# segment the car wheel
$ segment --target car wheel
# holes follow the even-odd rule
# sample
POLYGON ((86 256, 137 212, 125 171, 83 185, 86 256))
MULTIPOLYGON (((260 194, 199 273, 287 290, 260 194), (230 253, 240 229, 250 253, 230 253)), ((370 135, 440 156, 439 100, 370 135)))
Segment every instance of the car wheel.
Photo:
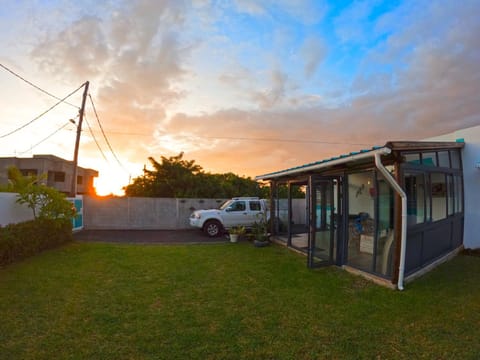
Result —
POLYGON ((222 226, 219 221, 213 220, 211 220, 207 222, 204 227, 204 232, 210 237, 216 237, 220 235, 222 231, 222 226))

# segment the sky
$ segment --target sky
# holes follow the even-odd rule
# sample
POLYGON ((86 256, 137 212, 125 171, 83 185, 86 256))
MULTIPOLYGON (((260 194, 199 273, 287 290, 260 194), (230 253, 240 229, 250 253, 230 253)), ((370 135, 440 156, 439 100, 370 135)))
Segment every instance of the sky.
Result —
POLYGON ((292 167, 395 140, 417 140, 480 124, 480 0, 446 1, 400 0, 396 1, 246 0, 176 0, 136 1, 0 0, 0 64, 56 97, 45 94, 0 67, 0 156, 30 157, 34 154, 52 154, 72 161, 82 88, 42 116, 38 117, 88 80, 90 84, 80 144, 79 165, 100 171, 96 186, 99 194, 121 194, 121 189, 150 165, 148 156, 158 160, 184 152, 184 159, 195 160, 206 172, 219 173, 231 172, 250 177, 292 167))

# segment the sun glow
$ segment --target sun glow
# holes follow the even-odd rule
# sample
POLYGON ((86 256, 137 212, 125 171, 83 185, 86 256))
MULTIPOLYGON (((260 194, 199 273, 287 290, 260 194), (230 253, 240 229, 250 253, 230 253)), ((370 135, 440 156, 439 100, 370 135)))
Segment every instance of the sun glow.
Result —
POLYGON ((99 177, 94 179, 94 184, 96 191, 97 195, 102 196, 112 195, 123 196, 125 193, 122 188, 128 185, 130 179, 128 175, 121 171, 115 172, 106 172, 102 174, 101 169, 100 172, 99 177))

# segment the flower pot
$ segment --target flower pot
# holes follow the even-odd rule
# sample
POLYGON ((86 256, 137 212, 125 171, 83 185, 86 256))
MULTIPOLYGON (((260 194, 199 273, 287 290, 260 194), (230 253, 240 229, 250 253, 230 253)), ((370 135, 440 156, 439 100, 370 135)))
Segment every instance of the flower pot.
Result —
POLYGON ((235 243, 238 241, 239 234, 232 234, 228 235, 230 236, 230 242, 235 243))
POLYGON ((254 246, 257 247, 265 247, 269 245, 270 244, 269 241, 262 241, 255 239, 254 242, 254 246))

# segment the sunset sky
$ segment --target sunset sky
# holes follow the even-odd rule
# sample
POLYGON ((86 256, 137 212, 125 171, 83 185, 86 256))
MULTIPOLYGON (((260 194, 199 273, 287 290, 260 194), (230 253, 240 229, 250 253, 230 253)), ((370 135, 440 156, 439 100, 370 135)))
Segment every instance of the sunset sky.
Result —
MULTIPOLYGON (((395 140, 416 140, 480 124, 480 1, 381 1, 223 0, 92 1, 0 0, 0 64, 61 99, 89 80, 91 94, 104 130, 114 154, 104 139, 89 101, 81 141, 79 165, 100 171, 97 187, 99 194, 116 193, 133 177, 140 175, 148 157, 172 156, 184 151, 186 160, 194 160, 210 173, 231 172, 252 177, 395 140)), ((82 90, 29 125, 9 135, 54 105, 58 101, 30 86, 0 67, 0 156, 28 157, 34 154, 51 154, 73 160, 75 125, 67 122, 77 116, 82 90)))

